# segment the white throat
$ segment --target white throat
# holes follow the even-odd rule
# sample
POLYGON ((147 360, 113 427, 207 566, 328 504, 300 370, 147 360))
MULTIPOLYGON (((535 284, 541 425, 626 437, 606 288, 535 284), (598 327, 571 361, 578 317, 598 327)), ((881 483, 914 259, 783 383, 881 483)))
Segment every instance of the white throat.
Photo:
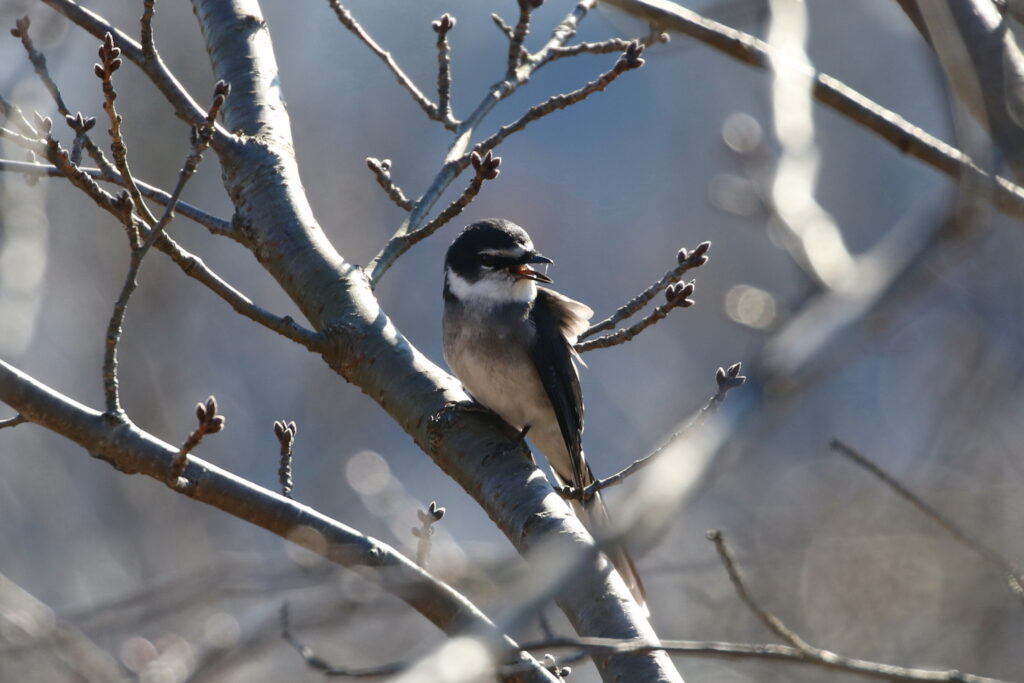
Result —
POLYGON ((470 282, 448 268, 446 274, 449 290, 461 303, 494 306, 515 303, 530 303, 537 297, 537 289, 535 281, 526 278, 514 280, 504 277, 484 277, 474 282, 470 282))

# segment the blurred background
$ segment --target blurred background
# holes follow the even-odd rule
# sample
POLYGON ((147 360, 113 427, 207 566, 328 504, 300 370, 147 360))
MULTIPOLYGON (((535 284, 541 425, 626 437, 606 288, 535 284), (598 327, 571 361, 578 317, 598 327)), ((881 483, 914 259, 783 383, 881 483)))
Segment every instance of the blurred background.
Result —
MULTIPOLYGON (((814 645, 859 658, 1023 680, 1024 607, 995 570, 882 484, 828 448, 836 436, 863 452, 986 544, 1019 559, 1024 528, 1022 425, 1021 227, 858 125, 773 83, 771 77, 681 35, 646 52, 646 64, 580 105, 545 117, 500 146, 501 174, 454 223, 404 256, 376 289, 383 307, 412 342, 439 365, 442 255, 458 229, 476 219, 500 215, 524 226, 553 265, 557 289, 590 305, 603 318, 674 265, 676 250, 711 240, 710 262, 695 272, 697 306, 677 312, 627 345, 587 354, 585 449, 599 477, 616 471, 660 444, 715 392, 714 369, 742 360, 750 380, 726 401, 731 431, 663 536, 639 561, 661 637, 772 643, 774 638, 737 599, 704 531, 721 528, 762 603, 814 645), (799 245, 812 245, 826 266, 810 265, 799 245)), ((0 681, 143 679, 149 681, 319 680, 278 634, 277 609, 289 600, 298 634, 329 661, 354 668, 418 656, 443 639, 425 620, 359 577, 319 562, 264 531, 178 496, 154 480, 122 475, 51 432, 26 424, 0 432, 0 681)), ((413 555, 415 511, 433 499, 448 509, 435 540, 432 568, 488 610, 502 605, 499 570, 521 561, 478 506, 428 459, 379 407, 302 348, 236 315, 159 253, 147 258, 120 349, 122 400, 135 423, 166 441, 179 444, 194 426, 194 403, 215 394, 228 425, 196 454, 263 486, 278 488, 273 419, 296 420, 295 498, 413 555)), ((392 159, 392 178, 413 198, 429 186, 451 135, 426 117, 375 57, 337 22, 327 3, 267 3, 263 6, 275 46, 306 191, 325 233, 350 262, 367 263, 403 219, 365 167, 366 156, 392 159)), ((10 172, 0 176, 0 358, 92 408, 102 407, 100 367, 106 325, 129 262, 122 228, 64 181, 30 183, 10 172)), ((933 53, 894 1, 812 1, 806 4, 806 60, 929 132, 974 154, 981 138, 976 128, 957 120, 933 53)), ((513 0, 352 0, 345 5, 432 98, 437 66, 430 21, 448 11, 459 20, 452 33, 454 114, 465 118, 504 71, 508 45, 487 15, 517 18, 513 0)), ((137 177, 169 189, 188 151, 189 132, 137 69, 127 64, 116 76, 130 161, 137 177)), ((107 125, 93 68, 98 42, 37 2, 3 0, 0 15, 4 29, 25 14, 69 106, 107 125)), ((250 253, 179 216, 169 231, 254 301, 280 315, 298 312, 250 253)), ((158 50, 192 94, 206 104, 214 87, 202 38, 187 4, 160 2, 155 23, 158 50)), ((558 60, 494 110, 482 128, 487 134, 550 95, 575 89, 612 66, 615 54, 558 60)), ((854 681, 836 672, 770 662, 675 658, 686 681, 854 681)), ((15 37, 0 37, 0 92, 23 109, 57 115, 15 37)), ((759 0, 716 0, 683 4, 761 38, 782 28, 759 0)), ((183 198, 228 220, 232 211, 210 152, 183 198)), ((647 35, 643 22, 603 7, 581 23, 577 41, 647 35)), ((136 37, 142 4, 107 0, 85 4, 136 37)), ((574 3, 549 0, 535 14, 527 46, 535 50, 574 3)), ((579 662, 570 681, 597 681, 593 666, 579 662)), ((612 508, 631 493, 628 485, 607 491, 612 508)), ((550 609, 554 629, 571 632, 560 612, 550 609)), ((25 159, 24 151, 5 143, 3 157, 25 159)), ((465 187, 460 177, 440 207, 465 187)))

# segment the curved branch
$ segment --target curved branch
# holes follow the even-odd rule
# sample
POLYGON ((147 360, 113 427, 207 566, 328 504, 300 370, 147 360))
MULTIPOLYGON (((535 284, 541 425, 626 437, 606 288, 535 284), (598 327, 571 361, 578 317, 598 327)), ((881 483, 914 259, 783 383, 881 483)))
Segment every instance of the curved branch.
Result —
MULTIPOLYGON (((336 564, 357 570, 407 603, 449 635, 473 630, 510 652, 519 652, 518 646, 498 629, 480 610, 450 586, 430 575, 394 548, 311 509, 192 456, 182 472, 189 485, 180 492, 296 543, 336 564)), ((144 474, 164 482, 177 457, 179 450, 129 423, 113 420, 43 385, 0 360, 0 400, 16 408, 25 419, 62 434, 123 473, 144 474)), ((536 674, 532 680, 552 680, 534 659, 523 652, 514 658, 523 664, 533 663, 536 674)))

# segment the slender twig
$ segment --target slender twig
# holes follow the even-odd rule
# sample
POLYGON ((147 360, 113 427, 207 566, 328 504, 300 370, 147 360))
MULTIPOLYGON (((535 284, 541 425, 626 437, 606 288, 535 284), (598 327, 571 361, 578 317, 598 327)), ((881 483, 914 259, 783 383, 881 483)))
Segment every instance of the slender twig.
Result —
POLYGON ((417 510, 417 516, 422 526, 412 528, 411 532, 418 539, 416 561, 419 566, 426 569, 428 564, 432 543, 432 538, 435 532, 434 525, 442 519, 447 509, 437 506, 436 501, 431 501, 426 510, 417 510))
POLYGON ((1024 577, 1019 568, 1000 553, 976 539, 973 534, 965 530, 936 508, 914 493, 869 458, 837 438, 830 440, 830 448, 848 459, 877 478, 889 487, 899 496, 908 502, 946 531, 950 536, 1007 575, 1007 584, 1016 597, 1024 599, 1024 577))
MULTIPOLYGON (((1017 219, 1024 219, 1024 188, 1001 176, 991 175, 976 165, 969 156, 924 131, 896 113, 879 105, 837 79, 822 73, 813 73, 813 96, 820 102, 885 139, 903 153, 918 159, 954 179, 970 178, 992 188, 991 199, 998 210, 1017 219)), ((659 26, 664 30, 673 31, 687 35, 729 56, 753 67, 769 70, 793 68, 788 62, 773 55, 767 43, 751 35, 716 22, 678 4, 664 0, 605 0, 610 4, 659 26)))
POLYGON ((273 426, 275 435, 279 442, 280 448, 280 460, 278 476, 282 494, 289 499, 293 490, 292 469, 293 447, 295 438, 297 434, 297 427, 295 422, 275 421, 273 426))
POLYGON ((514 29, 509 25, 496 13, 491 13, 490 16, 493 22, 506 37, 510 42, 514 37, 514 29))
POLYGON ((475 151, 471 156, 471 163, 475 171, 474 176, 465 190, 447 207, 425 226, 414 232, 404 235, 395 255, 396 259, 415 244, 430 236, 462 212, 467 205, 472 201, 479 192, 484 182, 495 179, 500 174, 499 167, 502 159, 488 152, 481 157, 475 151))
POLYGON ((719 367, 716 372, 717 391, 708 400, 696 416, 683 427, 677 431, 663 444, 644 457, 635 461, 621 471, 607 477, 596 480, 581 492, 567 491, 567 497, 581 497, 585 500, 592 498, 593 494, 607 487, 620 484, 628 477, 648 465, 671 444, 675 442, 680 436, 704 424, 711 415, 715 413, 724 401, 727 394, 731 389, 741 386, 747 379, 741 375, 742 363, 735 363, 727 369, 719 367))
POLYGON ((695 283, 692 281, 686 284, 678 283, 670 285, 665 291, 666 302, 656 308, 649 314, 633 325, 585 342, 575 344, 574 348, 579 353, 601 348, 606 348, 628 342, 643 331, 666 317, 674 308, 684 308, 692 306, 695 302, 689 298, 694 293, 695 283))
POLYGON ((804 664, 882 680, 906 682, 1009 683, 1009 681, 976 675, 955 670, 940 670, 912 668, 847 657, 815 647, 808 653, 789 645, 735 643, 729 642, 661 639, 656 643, 640 640, 623 640, 589 637, 558 637, 522 644, 522 650, 537 651, 566 648, 597 654, 616 654, 664 651, 672 654, 731 659, 773 660, 796 664, 804 664))
POLYGON ((451 105, 451 48, 447 36, 448 32, 456 26, 456 19, 446 12, 440 18, 432 23, 432 27, 437 35, 438 65, 439 65, 437 86, 438 90, 438 105, 439 114, 445 123, 457 127, 459 122, 453 116, 451 105))
POLYGON ((591 326, 578 337, 581 341, 599 332, 614 329, 619 322, 630 317, 638 312, 658 294, 669 286, 678 282, 685 273, 706 263, 708 259, 707 253, 711 246, 711 242, 705 241, 700 244, 691 252, 683 247, 677 254, 677 266, 665 273, 663 277, 618 309, 610 316, 604 320, 591 326))
POLYGON ((55 102, 61 114, 66 115, 68 111, 58 88, 55 82, 50 75, 48 70, 45 56, 35 48, 28 31, 30 24, 29 16, 24 16, 23 18, 16 20, 16 27, 10 31, 12 35, 19 38, 36 73, 55 102))
MULTIPOLYGON (((144 258, 150 249, 162 235, 169 222, 173 219, 175 206, 185 186, 194 174, 213 136, 213 123, 229 92, 228 84, 222 81, 216 85, 213 101, 203 126, 197 129, 193 146, 181 169, 177 182, 162 216, 152 227, 141 244, 136 244, 134 239, 128 272, 108 324, 105 340, 105 351, 102 372, 107 412, 111 417, 123 418, 123 411, 119 398, 117 349, 123 332, 123 322, 129 300, 137 287, 139 274, 144 258)), ((131 224, 132 203, 127 196, 122 196, 119 203, 126 226, 131 224)), ((119 166, 122 172, 127 172, 128 166, 123 148, 120 153, 115 150, 115 160, 120 155, 119 166)), ((112 120, 120 118, 111 106, 110 112, 112 120)), ((108 75, 104 80, 104 91, 109 80, 108 75)), ((132 181, 136 194, 138 189, 132 181)), ((107 73, 106 65, 103 70, 107 73)))
POLYGON ((13 122, 20 129, 23 134, 33 137, 37 137, 38 133, 18 106, 8 101, 0 93, 0 119, 13 122))
POLYGON ((401 208, 408 212, 412 210, 414 203, 407 198, 399 186, 395 184, 390 175, 391 163, 389 159, 380 160, 369 156, 366 160, 368 168, 373 172, 378 183, 392 201, 401 208))
MULTIPOLYGON (((111 151, 114 160, 114 164, 124 181, 136 211, 147 225, 154 226, 157 221, 156 217, 149 211, 133 178, 127 159, 127 147, 121 129, 122 118, 117 111, 115 103, 117 96, 111 77, 121 66, 120 49, 114 45, 112 35, 107 33, 99 50, 101 62, 93 67, 96 75, 101 81, 104 98, 103 107, 110 121, 111 151)), ((138 236, 130 232, 133 248, 138 246, 138 236)))
POLYGON ((291 623, 289 604, 284 602, 280 610, 280 625, 282 638, 291 645, 302 658, 306 665, 312 669, 330 677, 371 678, 395 675, 404 671, 409 668, 410 662, 401 661, 370 668, 356 669, 338 666, 330 663, 316 654, 312 648, 305 644, 294 634, 291 623))
POLYGON ((529 32, 529 28, 532 11, 543 4, 543 0, 518 0, 519 16, 517 23, 511 34, 508 48, 507 69, 506 78, 511 79, 515 78, 519 66, 529 58, 529 52, 523 48, 524 41, 529 32))
POLYGON ((188 464, 188 454, 201 442, 205 435, 218 433, 223 430, 225 423, 225 416, 217 414, 217 402, 214 396, 210 396, 204 403, 197 403, 195 410, 198 422, 197 428, 191 432, 181 446, 170 467, 167 481, 168 485, 179 491, 184 490, 188 487, 188 483, 182 476, 188 464))
POLYGON ((475 151, 481 154, 491 150, 509 136, 524 129, 527 125, 555 111, 563 109, 582 101, 594 93, 602 91, 622 74, 630 70, 638 68, 644 64, 644 60, 641 56, 643 48, 638 41, 632 41, 612 68, 584 86, 572 92, 553 96, 542 103, 532 107, 517 120, 502 127, 495 133, 475 146, 475 151))
MULTIPOLYGON (((583 54, 606 54, 623 51, 627 49, 632 40, 620 38, 613 38, 602 41, 594 42, 585 42, 553 49, 546 60, 550 62, 561 58, 577 56, 583 54)), ((643 38, 634 39, 647 48, 656 43, 670 43, 670 35, 656 30, 643 38)))
POLYGON ((454 121, 444 119, 437 105, 429 100, 401 68, 391 54, 383 49, 365 30, 355 19, 349 10, 344 7, 339 0, 327 0, 330 6, 341 24, 360 40, 385 63, 400 84, 412 97, 430 119, 440 121, 448 129, 454 131, 457 127, 454 121))
POLYGON ((17 426, 28 421, 23 415, 19 414, 13 417, 1 420, 0 421, 0 429, 17 426))
POLYGON ((740 573, 731 550, 726 543, 720 530, 709 530, 706 535, 709 541, 713 543, 732 584, 738 596, 750 610, 774 633, 789 644, 805 653, 811 653, 814 649, 797 634, 784 624, 781 619, 761 606, 749 591, 740 573))
MULTIPOLYGON (((238 239, 238 233, 233 228, 230 222, 206 212, 190 204, 179 200, 176 204, 175 212, 207 228, 211 233, 238 239)), ((64 173, 54 165, 4 159, 0 159, 0 172, 12 172, 56 178, 65 177, 64 173)), ((166 191, 136 179, 136 185, 144 196, 164 206, 170 201, 171 195, 166 191)), ((123 180, 119 175, 109 176, 99 168, 79 167, 80 171, 96 180, 114 183, 122 186, 123 180)))

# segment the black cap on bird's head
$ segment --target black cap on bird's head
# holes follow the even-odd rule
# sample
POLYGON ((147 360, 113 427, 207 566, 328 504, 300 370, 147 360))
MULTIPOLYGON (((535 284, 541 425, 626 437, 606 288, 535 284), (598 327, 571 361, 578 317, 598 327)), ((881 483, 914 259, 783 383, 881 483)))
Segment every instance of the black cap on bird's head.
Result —
POLYGON ((538 252, 524 229, 506 219, 486 219, 472 224, 465 228, 451 244, 445 257, 445 268, 466 281, 472 283, 486 277, 502 276, 514 281, 527 279, 545 283, 553 282, 547 275, 530 267, 530 264, 551 264, 551 260, 538 252))

